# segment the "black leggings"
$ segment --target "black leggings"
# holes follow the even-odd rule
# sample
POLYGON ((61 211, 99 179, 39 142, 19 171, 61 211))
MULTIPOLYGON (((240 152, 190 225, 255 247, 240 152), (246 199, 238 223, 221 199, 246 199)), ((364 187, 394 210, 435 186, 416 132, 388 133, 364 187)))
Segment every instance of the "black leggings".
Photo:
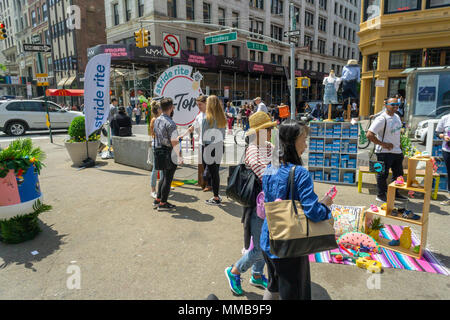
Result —
POLYGON ((383 161, 385 165, 385 172, 377 174, 376 176, 378 192, 378 196, 382 196, 386 195, 388 189, 387 180, 389 174, 389 170, 392 169, 392 181, 395 181, 399 176, 403 176, 404 172, 403 171, 403 161, 404 157, 402 153, 398 154, 388 153, 377 153, 377 161, 383 161))
POLYGON ((267 266, 268 274, 268 291, 274 293, 279 292, 281 300, 311 300, 311 283, 309 259, 308 255, 295 258, 273 259, 269 258, 263 250, 263 256, 267 266))
POLYGON ((449 152, 442 150, 443 156, 447 170, 447 189, 450 194, 450 160, 450 152, 449 152))
POLYGON ((159 181, 157 193, 157 197, 159 200, 160 198, 162 203, 166 203, 170 192, 171 186, 172 181, 177 168, 177 166, 173 164, 172 163, 170 168, 166 170, 163 170, 163 178, 159 181))
POLYGON ((204 166, 208 172, 208 173, 211 178, 212 186, 214 197, 219 197, 220 180, 220 176, 219 172, 220 168, 220 163, 222 158, 224 145, 221 141, 220 143, 202 146, 203 150, 202 155, 203 153, 202 161, 204 166), (215 159, 216 151, 217 150, 222 152, 220 159, 215 159))

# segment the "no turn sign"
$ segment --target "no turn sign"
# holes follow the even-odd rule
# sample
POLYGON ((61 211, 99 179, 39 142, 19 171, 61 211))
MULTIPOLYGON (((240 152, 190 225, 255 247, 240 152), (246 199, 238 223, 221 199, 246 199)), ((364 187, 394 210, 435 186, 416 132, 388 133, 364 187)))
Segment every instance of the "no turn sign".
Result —
POLYGON ((164 56, 167 56, 173 58, 180 58, 180 40, 179 36, 171 34, 165 33, 163 33, 163 46, 164 56))

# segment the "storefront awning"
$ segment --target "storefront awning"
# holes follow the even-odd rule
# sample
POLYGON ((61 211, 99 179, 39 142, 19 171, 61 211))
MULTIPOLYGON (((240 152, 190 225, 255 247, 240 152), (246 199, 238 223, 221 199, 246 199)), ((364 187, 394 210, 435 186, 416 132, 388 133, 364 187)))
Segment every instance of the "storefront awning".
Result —
POLYGON ((84 90, 80 89, 47 89, 46 91, 46 95, 49 96, 83 96, 84 94, 84 90))
POLYGON ((65 83, 68 79, 66 76, 65 78, 63 78, 58 82, 57 87, 59 88, 63 88, 63 87, 65 83))
POLYGON ((76 78, 76 76, 71 76, 71 78, 70 76, 66 82, 65 82, 64 86, 71 86, 73 82, 76 78))

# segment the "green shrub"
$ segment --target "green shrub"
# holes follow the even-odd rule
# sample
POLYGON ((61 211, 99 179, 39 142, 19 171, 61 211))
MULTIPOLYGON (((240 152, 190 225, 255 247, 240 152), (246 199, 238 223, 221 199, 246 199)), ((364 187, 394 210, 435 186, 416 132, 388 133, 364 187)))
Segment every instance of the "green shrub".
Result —
MULTIPOLYGON (((68 142, 82 142, 86 141, 85 128, 85 118, 84 116, 80 116, 73 119, 69 127, 68 132, 70 139, 68 142)), ((96 141, 100 139, 100 135, 95 133, 94 133, 89 136, 89 141, 96 141)))

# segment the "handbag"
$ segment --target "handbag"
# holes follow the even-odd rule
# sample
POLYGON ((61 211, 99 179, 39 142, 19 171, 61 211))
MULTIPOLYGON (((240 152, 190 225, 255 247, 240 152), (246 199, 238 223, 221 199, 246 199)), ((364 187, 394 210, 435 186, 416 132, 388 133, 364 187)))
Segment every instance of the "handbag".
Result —
POLYGON ((291 194, 291 200, 285 200, 265 203, 265 210, 270 238, 270 252, 280 258, 293 258, 307 255, 318 252, 335 249, 337 245, 334 228, 333 229, 334 219, 329 219, 318 222, 313 222, 308 219, 302 210, 300 202, 294 199, 295 190, 294 185, 295 165, 290 171, 288 183, 288 199, 291 194))
MULTIPOLYGON (((229 174, 227 186, 226 190, 226 194, 228 198, 233 200, 245 207, 256 207, 256 199, 257 195, 261 192, 262 188, 260 181, 256 174, 250 169, 248 169, 241 159, 241 163, 238 165, 229 167, 229 174)), ((244 154, 245 157, 245 151, 244 154)))
POLYGON ((132 128, 130 127, 119 127, 119 136, 122 137, 131 136, 132 134, 132 128))
POLYGON ((164 146, 160 146, 162 147, 158 147, 154 148, 154 162, 155 170, 167 170, 171 168, 171 165, 173 165, 171 157, 172 148, 171 148, 164 146))

